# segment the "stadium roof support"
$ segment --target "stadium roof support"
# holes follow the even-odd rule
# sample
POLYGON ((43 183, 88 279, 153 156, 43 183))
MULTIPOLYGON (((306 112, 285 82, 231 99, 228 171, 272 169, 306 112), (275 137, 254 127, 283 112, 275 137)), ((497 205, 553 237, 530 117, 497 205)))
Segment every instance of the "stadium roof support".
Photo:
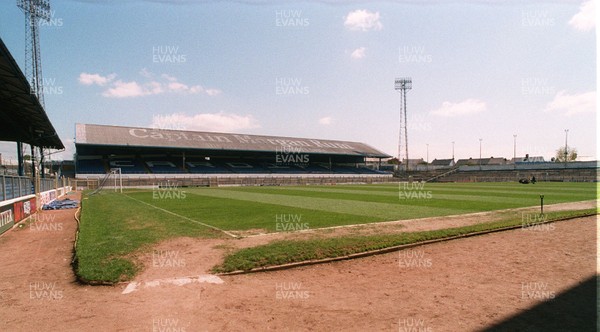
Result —
POLYGON ((23 142, 35 146, 56 149, 64 149, 64 146, 57 134, 48 117, 36 96, 31 93, 30 85, 6 46, 0 38, 0 141, 6 141, 23 142))

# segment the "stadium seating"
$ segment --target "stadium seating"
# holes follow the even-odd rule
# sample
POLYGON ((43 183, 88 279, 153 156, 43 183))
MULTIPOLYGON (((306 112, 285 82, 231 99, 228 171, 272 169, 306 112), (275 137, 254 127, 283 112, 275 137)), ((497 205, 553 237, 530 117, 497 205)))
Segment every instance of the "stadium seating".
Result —
POLYGON ((333 172, 339 174, 357 174, 359 173, 357 169, 358 168, 353 167, 343 166, 333 166, 332 169, 333 172))
POLYGON ((325 167, 319 165, 313 164, 311 164, 307 166, 302 166, 300 167, 306 171, 306 172, 314 174, 330 174, 333 172, 332 171, 325 167))
POLYGON ((77 165, 79 174, 106 174, 110 168, 121 168, 122 174, 324 174, 346 174, 350 175, 379 174, 387 174, 387 173, 363 167, 333 164, 330 170, 328 164, 318 163, 303 165, 284 165, 270 162, 246 160, 220 160, 188 159, 185 163, 185 168, 180 159, 171 158, 166 156, 162 157, 135 157, 131 156, 115 157, 108 160, 97 158, 79 159, 77 165))
POLYGON ((186 168, 189 173, 200 174, 214 174, 231 173, 230 170, 219 163, 206 161, 187 161, 186 164, 186 168))
POLYGON ((246 162, 227 162, 224 165, 234 173, 246 174, 250 174, 269 173, 269 171, 261 166, 257 164, 246 162))
POLYGON ((158 174, 177 174, 186 173, 181 166, 179 166, 178 162, 174 160, 161 160, 154 159, 150 160, 146 160, 144 163, 151 173, 158 174))
POLYGON ((82 159, 77 162, 77 172, 83 174, 105 174, 107 171, 103 162, 102 159, 82 159))
POLYGON ((304 169, 293 165, 279 165, 271 163, 267 163, 262 166, 266 169, 271 173, 280 174, 305 174, 308 172, 304 169))
POLYGON ((109 161, 109 168, 120 168, 122 174, 144 174, 148 173, 147 169, 146 169, 141 161, 137 159, 129 159, 124 158, 120 159, 113 159, 109 161))

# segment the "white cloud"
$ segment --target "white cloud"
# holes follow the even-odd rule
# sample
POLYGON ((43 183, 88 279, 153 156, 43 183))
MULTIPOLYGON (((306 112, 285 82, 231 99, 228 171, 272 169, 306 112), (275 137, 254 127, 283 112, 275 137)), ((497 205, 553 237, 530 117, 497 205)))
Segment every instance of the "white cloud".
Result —
POLYGON ((134 81, 130 82, 125 82, 118 80, 111 86, 113 87, 103 91, 102 95, 106 97, 116 98, 135 97, 142 96, 147 94, 142 87, 138 83, 134 81))
MULTIPOLYGON (((172 81, 166 85, 169 91, 183 93, 188 92, 192 89, 190 87, 182 83, 176 81, 172 81)), ((198 90, 201 91, 203 90, 198 90)))
POLYGON ((111 74, 107 76, 102 76, 98 74, 81 73, 78 79, 81 84, 86 85, 91 85, 96 84, 102 86, 103 86, 112 81, 116 76, 116 74, 111 74))
POLYGON ((595 25, 595 0, 589 0, 581 4, 580 8, 578 13, 573 16, 568 23, 574 28, 580 31, 589 31, 594 29, 595 25))
POLYGON ((333 121, 332 117, 328 116, 327 117, 323 117, 318 120, 318 123, 321 125, 330 125, 332 122, 333 121))
POLYGON ((212 89, 207 89, 205 92, 210 96, 214 96, 218 95, 222 93, 222 91, 218 89, 210 88, 212 89))
POLYGON ((451 117, 467 115, 479 113, 485 111, 487 107, 485 102, 475 99, 468 99, 463 101, 455 103, 447 101, 443 102, 441 107, 435 110, 431 111, 431 114, 440 116, 445 117, 451 117))
POLYGON ((361 47, 356 49, 351 53, 351 58, 356 59, 361 59, 365 57, 366 55, 366 49, 365 47, 361 47))
POLYGON ((163 74, 160 76, 168 81, 172 81, 170 82, 176 81, 178 80, 174 77, 167 74, 163 74))
POLYGON ((380 21, 379 22, 380 16, 379 12, 370 12, 367 10, 356 10, 351 12, 347 15, 345 19, 344 26, 350 30, 358 30, 362 31, 375 30, 380 30, 384 27, 380 21))
POLYGON ((192 115, 188 115, 181 113, 176 113, 165 115, 154 115, 150 127, 164 129, 186 130, 197 131, 235 132, 240 130, 256 128, 260 127, 257 121, 250 115, 245 116, 220 112, 221 113, 203 113, 192 115))
POLYGON ((596 109, 596 92, 594 91, 578 94, 567 94, 564 90, 557 93, 552 101, 547 104, 545 110, 547 112, 559 110, 565 111, 565 115, 569 116, 581 113, 593 113, 596 109))
POLYGON ((158 80, 154 80, 155 75, 150 72, 144 67, 138 74, 145 78, 146 82, 131 81, 127 82, 120 80, 113 81, 117 74, 112 74, 105 77, 98 74, 93 74, 81 73, 79 77, 79 82, 84 85, 91 85, 95 84, 101 86, 109 85, 102 93, 103 97, 114 98, 124 98, 163 94, 164 93, 195 94, 199 94, 204 93, 209 96, 215 96, 223 92, 215 88, 205 89, 200 85, 189 85, 179 82, 177 78, 163 73, 158 80))

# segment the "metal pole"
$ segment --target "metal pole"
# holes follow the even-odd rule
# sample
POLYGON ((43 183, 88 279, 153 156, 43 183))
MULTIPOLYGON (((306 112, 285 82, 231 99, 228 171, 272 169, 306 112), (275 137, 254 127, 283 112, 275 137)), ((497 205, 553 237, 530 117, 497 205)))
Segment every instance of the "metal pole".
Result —
POLYGON ((428 153, 429 144, 426 144, 427 148, 427 169, 428 171, 429 161, 429 151, 428 153))
POLYGON ((512 136, 514 137, 514 141, 513 162, 516 162, 516 139, 517 135, 515 134, 512 136))
POLYGON ((33 145, 30 146, 31 150, 31 154, 30 158, 31 164, 31 173, 33 178, 37 177, 36 176, 35 173, 35 160, 34 156, 35 154, 35 150, 33 145))
POLYGON ((18 175, 20 176, 24 176, 24 169, 23 150, 23 143, 21 142, 17 142, 17 155, 18 171, 18 175))
POLYGON ((406 164, 406 170, 408 173, 409 169, 409 160, 408 149, 407 132, 407 128, 408 128, 407 124, 407 120, 406 93, 407 89, 403 89, 404 103, 403 102, 404 108, 404 121, 405 131, 404 129, 405 137, 405 144, 406 164))
POLYGON ((479 168, 481 171, 481 164, 482 148, 482 138, 479 138, 480 145, 479 154, 479 168))
POLYGON ((540 201, 541 199, 540 203, 541 213, 542 216, 544 212, 543 213, 543 209, 544 203, 543 205, 544 195, 540 195, 540 201))
POLYGON ((568 158, 568 133, 569 129, 565 129, 565 153, 564 151, 565 159, 565 168, 568 158))

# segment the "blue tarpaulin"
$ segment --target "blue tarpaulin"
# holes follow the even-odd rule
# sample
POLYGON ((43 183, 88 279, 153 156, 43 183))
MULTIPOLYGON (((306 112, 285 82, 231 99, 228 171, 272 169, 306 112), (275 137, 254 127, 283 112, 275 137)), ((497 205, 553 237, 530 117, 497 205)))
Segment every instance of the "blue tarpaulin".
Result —
POLYGON ((69 199, 66 199, 62 200, 56 200, 44 205, 43 205, 42 209, 45 210, 50 210, 69 209, 78 208, 79 204, 79 201, 69 199))

